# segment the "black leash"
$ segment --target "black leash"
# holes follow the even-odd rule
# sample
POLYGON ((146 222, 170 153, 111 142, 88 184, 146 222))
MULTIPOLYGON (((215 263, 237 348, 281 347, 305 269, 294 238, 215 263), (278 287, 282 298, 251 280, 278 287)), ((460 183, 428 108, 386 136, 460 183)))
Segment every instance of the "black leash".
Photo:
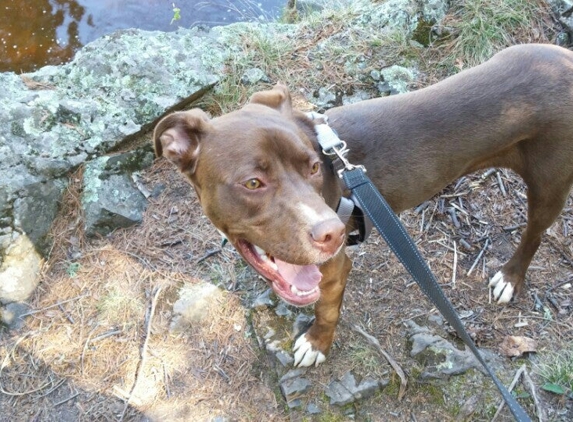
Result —
POLYGON ((470 349, 491 377, 517 421, 531 421, 528 415, 511 394, 498 379, 484 360, 472 339, 466 331, 456 312, 440 287, 412 240, 395 214, 385 200, 362 170, 358 169, 343 171, 343 178, 347 186, 354 194, 371 220, 389 246, 418 284, 421 289, 456 331, 458 335, 470 349))
MULTIPOLYGON (((345 142, 341 141, 327 124, 320 124, 315 126, 319 142, 325 155, 339 159, 343 166, 338 173, 359 203, 362 210, 375 226, 391 249, 427 296, 474 354, 490 376, 503 397, 515 419, 520 422, 531 422, 530 417, 498 379, 486 363, 473 341, 466 331, 454 308, 444 294, 435 277, 420 254, 417 248, 398 218, 386 201, 367 176, 364 167, 350 164, 346 159, 347 148, 345 142)), ((326 121, 325 116, 319 116, 326 121)))

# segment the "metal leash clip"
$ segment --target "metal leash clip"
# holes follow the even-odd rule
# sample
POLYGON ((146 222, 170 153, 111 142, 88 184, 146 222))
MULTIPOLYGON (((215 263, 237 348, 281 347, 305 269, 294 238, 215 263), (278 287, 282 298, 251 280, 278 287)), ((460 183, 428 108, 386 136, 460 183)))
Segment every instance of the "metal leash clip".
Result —
POLYGON ((337 157, 343 167, 337 170, 337 174, 341 179, 344 172, 349 170, 360 169, 364 172, 366 172, 365 166, 351 164, 346 157, 349 151, 346 142, 341 140, 333 129, 328 124, 328 117, 319 113, 311 112, 306 115, 313 120, 321 120, 325 123, 322 123, 315 125, 315 130, 317 135, 317 139, 321 147, 323 153, 331 158, 333 163, 337 157))

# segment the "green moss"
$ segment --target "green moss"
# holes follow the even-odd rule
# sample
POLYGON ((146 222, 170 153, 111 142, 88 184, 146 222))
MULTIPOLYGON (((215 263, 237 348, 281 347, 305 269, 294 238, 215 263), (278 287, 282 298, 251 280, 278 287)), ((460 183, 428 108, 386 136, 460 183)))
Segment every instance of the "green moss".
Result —
POLYGON ((400 391, 401 381, 399 377, 393 372, 392 373, 391 377, 390 375, 389 383, 383 388, 382 393, 382 394, 387 395, 394 398, 398 397, 399 391, 400 391))
POLYGON ((420 393, 430 402, 437 405, 441 406, 445 406, 444 395, 444 390, 442 385, 437 382, 431 381, 423 382, 415 381, 411 383, 410 389, 412 394, 420 393))
POLYGON ((426 21, 422 18, 418 19, 418 24, 412 34, 412 40, 413 40, 421 44, 422 46, 427 47, 431 44, 431 38, 432 28, 434 23, 426 21))

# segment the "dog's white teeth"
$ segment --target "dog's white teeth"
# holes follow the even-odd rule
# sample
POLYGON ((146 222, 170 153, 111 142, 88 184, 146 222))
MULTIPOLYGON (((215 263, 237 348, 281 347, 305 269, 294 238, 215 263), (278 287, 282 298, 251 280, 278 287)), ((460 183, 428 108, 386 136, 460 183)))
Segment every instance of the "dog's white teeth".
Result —
POLYGON ((278 272, 278 267, 270 255, 265 251, 261 248, 255 245, 254 246, 255 252, 258 254, 259 258, 263 261, 274 270, 278 272))
POLYGON ((267 256, 265 251, 261 248, 255 245, 254 244, 254 248, 257 253, 261 258, 266 259, 267 256))
POLYGON ((308 296, 309 295, 315 292, 318 288, 319 287, 316 287, 308 291, 302 291, 297 288, 293 285, 291 285, 291 292, 296 295, 300 297, 308 296))

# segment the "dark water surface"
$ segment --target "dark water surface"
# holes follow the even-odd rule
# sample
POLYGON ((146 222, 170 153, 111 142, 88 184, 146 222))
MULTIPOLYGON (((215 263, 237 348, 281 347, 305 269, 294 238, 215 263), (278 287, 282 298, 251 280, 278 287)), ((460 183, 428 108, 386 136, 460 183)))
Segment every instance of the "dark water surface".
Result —
POLYGON ((136 28, 150 30, 173 31, 180 27, 188 28, 197 25, 216 26, 240 21, 269 20, 275 19, 286 4, 286 0, 114 0, 0 0, 0 72, 8 71, 21 72, 31 71, 48 64, 62 64, 72 59, 76 51, 88 42, 119 29, 136 28), (180 9, 181 19, 172 23, 174 6, 180 9))

